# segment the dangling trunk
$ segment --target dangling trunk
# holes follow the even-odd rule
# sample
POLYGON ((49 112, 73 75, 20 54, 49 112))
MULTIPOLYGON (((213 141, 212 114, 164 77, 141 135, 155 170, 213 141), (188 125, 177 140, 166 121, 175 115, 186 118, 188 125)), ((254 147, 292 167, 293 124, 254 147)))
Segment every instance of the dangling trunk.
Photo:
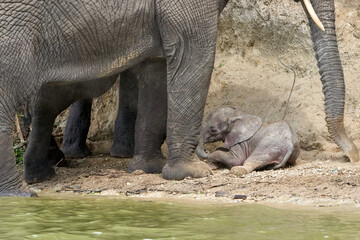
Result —
POLYGON ((198 145, 196 149, 196 151, 197 155, 201 158, 206 159, 208 158, 210 154, 205 151, 204 148, 204 144, 205 144, 202 136, 200 136, 200 140, 198 145))
POLYGON ((311 0, 312 4, 314 8, 325 28, 325 32, 321 31, 309 17, 309 22, 311 30, 311 34, 314 45, 314 49, 316 53, 316 58, 318 62, 319 72, 321 76, 321 80, 323 85, 323 90, 325 97, 325 106, 327 126, 333 139, 342 150, 347 157, 349 157, 351 162, 355 162, 358 161, 358 151, 352 140, 346 135, 343 121, 344 117, 345 93, 344 75, 338 49, 335 28, 334 0, 311 0))

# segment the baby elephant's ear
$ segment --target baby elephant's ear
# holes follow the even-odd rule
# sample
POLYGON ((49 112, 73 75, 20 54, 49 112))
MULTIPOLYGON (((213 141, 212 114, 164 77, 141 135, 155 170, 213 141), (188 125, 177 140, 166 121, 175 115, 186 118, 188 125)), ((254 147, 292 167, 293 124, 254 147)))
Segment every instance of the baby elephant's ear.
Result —
POLYGON ((232 126, 231 130, 225 138, 224 147, 229 149, 231 147, 238 143, 245 141, 249 139, 258 131, 262 124, 262 122, 260 118, 254 115, 249 114, 239 111, 237 111, 236 116, 230 118, 230 126, 232 126))

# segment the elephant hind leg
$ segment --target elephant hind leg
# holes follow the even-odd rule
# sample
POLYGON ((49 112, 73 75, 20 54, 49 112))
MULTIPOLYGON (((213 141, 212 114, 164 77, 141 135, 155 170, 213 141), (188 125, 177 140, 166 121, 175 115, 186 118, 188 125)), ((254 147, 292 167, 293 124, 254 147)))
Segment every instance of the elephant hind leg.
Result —
MULTIPOLYGON (((138 100, 138 81, 142 78, 146 77, 146 71, 136 71, 136 67, 134 67, 121 73, 120 80, 119 95, 119 99, 118 114, 115 122, 114 133, 114 141, 110 153, 113 156, 123 158, 133 157, 134 153, 135 143, 135 125, 137 116, 138 100)), ((154 75, 161 75, 160 71, 158 74, 151 73, 154 75)), ((164 81, 166 79, 161 79, 164 81)))
MULTIPOLYGON (((128 171, 132 172, 136 170, 142 170, 147 173, 161 173, 166 161, 161 152, 161 147, 164 142, 166 134, 167 106, 166 79, 166 62, 163 60, 149 60, 139 64, 131 69, 135 78, 133 81, 139 81, 138 89, 139 89, 138 109, 135 128, 135 142, 134 155, 128 167, 128 171)), ((131 138, 131 133, 126 135, 131 138)), ((134 123, 127 123, 128 126, 134 123)))
POLYGON ((292 131, 291 133, 291 142, 288 143, 286 147, 287 151, 281 162, 273 167, 273 169, 277 169, 286 166, 294 166, 298 157, 300 153, 300 144, 297 138, 296 133, 295 135, 292 131))
POLYGON ((64 139, 62 144, 61 149, 65 156, 69 158, 83 158, 88 156, 92 153, 86 144, 86 140, 90 125, 91 111, 92 103, 92 99, 84 99, 76 102, 72 104, 69 111, 69 115, 65 129, 64 135, 64 139))
POLYGON ((281 151, 277 151, 277 149, 275 148, 256 148, 251 154, 245 161, 243 165, 244 166, 236 166, 231 169, 230 173, 235 174, 233 175, 241 176, 249 173, 255 170, 262 169, 266 167, 268 167, 271 169, 275 168, 276 166, 280 166, 284 161, 282 160, 290 158, 289 157, 291 153, 287 156, 281 151), (285 158, 282 156, 284 156, 285 155, 285 158))

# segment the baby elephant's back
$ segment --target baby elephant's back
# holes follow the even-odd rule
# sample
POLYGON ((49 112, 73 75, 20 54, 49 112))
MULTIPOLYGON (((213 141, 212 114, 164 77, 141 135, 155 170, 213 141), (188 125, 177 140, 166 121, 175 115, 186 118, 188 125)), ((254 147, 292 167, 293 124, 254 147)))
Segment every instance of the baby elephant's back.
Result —
POLYGON ((263 140, 267 140, 270 142, 283 142, 283 141, 287 142, 298 143, 297 135, 294 133, 289 124, 285 121, 281 121, 269 124, 264 124, 255 135, 259 135, 253 137, 259 138, 263 140))

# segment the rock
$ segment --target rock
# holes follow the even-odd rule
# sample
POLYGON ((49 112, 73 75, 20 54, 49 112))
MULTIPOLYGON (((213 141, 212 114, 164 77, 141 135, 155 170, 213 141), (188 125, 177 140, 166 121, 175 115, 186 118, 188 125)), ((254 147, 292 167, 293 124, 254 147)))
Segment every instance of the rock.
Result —
POLYGON ((131 173, 133 175, 142 175, 146 173, 142 170, 136 170, 131 173))
POLYGON ((236 166, 232 168, 231 167, 230 174, 231 174, 241 177, 247 174, 248 173, 246 169, 244 167, 240 166, 236 166))
POLYGON ((353 36, 358 39, 360 39, 360 27, 358 28, 354 31, 353 36))
POLYGON ((227 192, 222 192, 218 191, 220 192, 215 192, 215 197, 225 197, 226 193, 227 192))
POLYGON ((233 199, 237 199, 246 200, 247 198, 247 196, 245 195, 234 195, 233 199))

